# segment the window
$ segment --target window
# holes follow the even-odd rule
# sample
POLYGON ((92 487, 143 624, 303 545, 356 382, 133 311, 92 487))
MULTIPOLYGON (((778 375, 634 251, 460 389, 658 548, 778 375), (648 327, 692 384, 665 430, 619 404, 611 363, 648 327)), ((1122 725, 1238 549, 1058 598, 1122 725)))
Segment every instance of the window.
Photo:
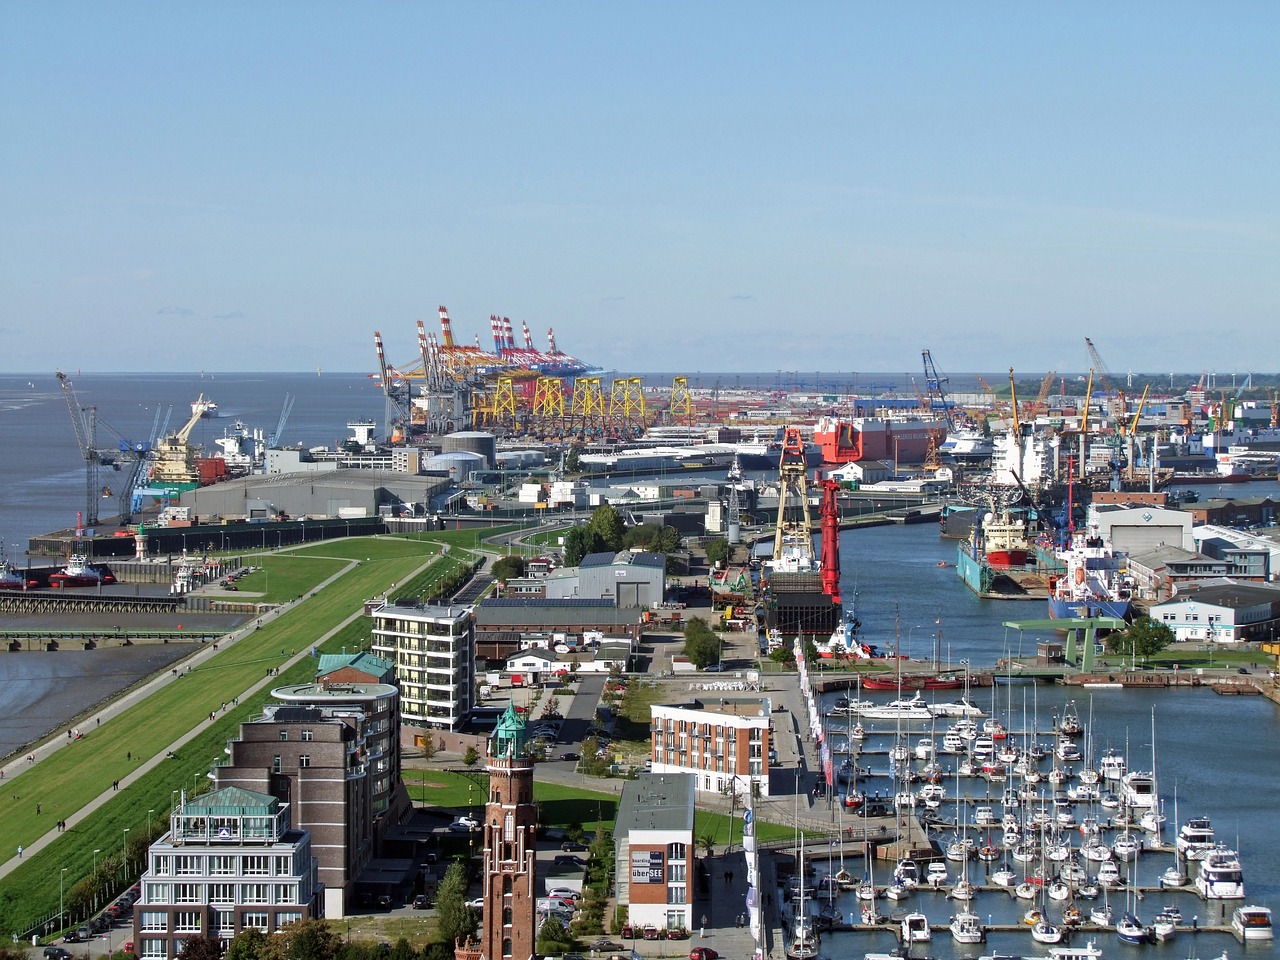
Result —
POLYGON ((668 861, 684 861, 687 859, 686 852, 686 844, 676 842, 668 845, 667 854, 668 861))
POLYGON ((203 875, 204 871, 203 857, 190 855, 179 855, 174 857, 174 874, 180 876, 196 876, 203 875))
POLYGON ((297 903, 297 887, 293 884, 274 884, 274 903, 279 904, 292 904, 297 903))
POLYGON ((140 956, 149 960, 162 960, 167 957, 166 940, 159 938, 142 938, 140 947, 141 951, 140 956))
POLYGON ((146 883, 145 902, 149 904, 166 904, 171 902, 170 897, 170 885, 166 883, 146 883))
POLYGON ((512 885, 512 877, 508 875, 503 877, 503 895, 508 896, 512 895, 513 886, 512 885))
POLYGON ((288 733, 286 729, 280 729, 279 734, 279 741, 288 741, 288 733))
POLYGON ((504 938, 502 942, 502 954, 504 957, 508 957, 512 955, 512 940, 509 938, 504 938))
POLYGON ((202 918, 200 912, 196 911, 179 911, 175 916, 174 931, 178 933, 200 933, 202 928, 201 923, 202 918))
POLYGON ((269 903, 269 886, 266 884, 241 884, 241 892, 240 901, 245 904, 265 904, 269 903))
POLYGON ((513 921, 513 913, 512 908, 508 906, 503 908, 503 919, 502 921, 504 926, 510 926, 513 921))
POLYGON ((173 885, 173 903, 178 904, 203 902, 203 884, 182 883, 173 885))
POLYGON ((232 855, 212 855, 209 859, 209 871, 211 875, 220 876, 227 876, 234 875, 236 871, 236 867, 238 858, 232 855))
POLYGON ((313 731, 309 730, 303 730, 301 733, 301 739, 304 741, 312 741, 314 736, 313 731))
POLYGON ((504 840, 509 841, 514 841, 515 837, 514 818, 514 814, 509 812, 505 814, 504 825, 504 840))
POLYGON ((677 883, 684 883, 686 879, 686 863, 675 863, 668 865, 668 878, 670 882, 677 883))
POLYGON ((242 862, 242 873, 247 876, 264 876, 269 875, 269 858, 265 855, 246 855, 241 858, 242 862))
POLYGON ((686 884, 669 884, 667 890, 667 904, 682 904, 686 903, 686 884))
POLYGON ((291 911, 287 912, 280 912, 276 914, 277 931, 278 930, 291 923, 299 922, 302 918, 302 913, 299 911, 291 911))
POLYGON ((235 904, 235 884, 229 883, 211 883, 209 886, 209 902, 213 904, 230 903, 235 904))
POLYGON ((160 876, 168 876, 172 875, 172 857, 156 855, 152 857, 152 870, 155 875, 160 876))
POLYGON ((308 768, 311 764, 311 759, 309 755, 304 754, 299 756, 298 761, 299 768, 308 768))
POLYGON ((235 931, 234 922, 234 910, 218 910, 213 913, 212 922, 212 930, 220 934, 224 934, 229 937, 234 936, 235 931))
POLYGON ((274 871, 274 876, 291 876, 294 872, 291 868, 291 858, 277 855, 274 859, 275 866, 274 871))
POLYGON ((167 914, 163 911, 142 911, 140 915, 140 929, 144 932, 162 932, 167 930, 167 914))
POLYGON ((268 915, 266 912, 246 911, 242 915, 242 928, 254 928, 266 932, 268 928, 268 915))
POLYGON ((273 773, 281 773, 281 755, 275 755, 273 761, 273 773))

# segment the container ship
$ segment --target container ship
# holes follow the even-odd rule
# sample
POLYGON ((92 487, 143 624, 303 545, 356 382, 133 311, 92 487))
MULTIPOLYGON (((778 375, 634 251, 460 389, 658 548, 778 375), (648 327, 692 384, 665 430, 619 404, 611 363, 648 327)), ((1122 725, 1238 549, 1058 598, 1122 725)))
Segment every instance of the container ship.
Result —
POLYGON ((814 429, 814 440, 821 452, 823 464, 840 465, 854 462, 876 460, 891 460, 908 463, 921 463, 927 458, 931 442, 937 444, 944 435, 943 431, 935 425, 919 418, 891 419, 875 417, 842 419, 831 416, 823 416, 817 422, 814 429))

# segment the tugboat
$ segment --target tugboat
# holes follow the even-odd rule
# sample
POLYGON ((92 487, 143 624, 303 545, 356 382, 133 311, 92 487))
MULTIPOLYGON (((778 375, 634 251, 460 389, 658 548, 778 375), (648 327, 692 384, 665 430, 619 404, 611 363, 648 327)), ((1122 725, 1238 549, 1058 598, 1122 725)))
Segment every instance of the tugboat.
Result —
POLYGON ((87 587, 115 583, 115 577, 107 570, 90 566, 87 555, 80 553, 72 553, 63 569, 50 575, 49 580, 51 586, 56 588, 87 587))

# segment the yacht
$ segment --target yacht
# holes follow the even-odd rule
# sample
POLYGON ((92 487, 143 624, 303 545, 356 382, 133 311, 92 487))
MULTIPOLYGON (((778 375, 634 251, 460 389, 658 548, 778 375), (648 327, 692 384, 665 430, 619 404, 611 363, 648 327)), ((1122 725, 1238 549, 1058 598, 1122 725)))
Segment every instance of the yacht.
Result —
POLYGON ((1200 860, 1216 846, 1214 830, 1208 817, 1196 817, 1188 820, 1180 829, 1176 842, 1177 848, 1187 860, 1200 860))
POLYGON ((1155 806, 1156 802, 1156 788, 1154 774, 1134 771, 1126 774, 1120 780, 1120 794, 1122 802, 1130 809, 1136 811, 1144 811, 1155 806))
POLYGON ((1125 757, 1112 749, 1108 749, 1105 755, 1100 760, 1100 771, 1104 780, 1113 781, 1119 781, 1124 775, 1126 768, 1125 757))
POLYGON ((1089 939, 1083 947, 1074 947, 1065 945, 1050 947, 1048 951, 1051 960, 1100 960, 1102 952, 1096 945, 1095 940, 1089 939))
POLYGON ((1213 850, 1209 851, 1201 862, 1199 873, 1195 880, 1195 886, 1206 899, 1241 899, 1245 897, 1242 867, 1237 853, 1219 844, 1213 850))
POLYGON ((934 716, 928 705, 918 693, 912 700, 899 699, 882 706, 864 706, 859 710, 863 719, 885 720, 919 721, 932 720, 934 716))
POLYGON ((1237 907, 1232 914, 1231 925, 1236 937, 1244 942, 1253 941, 1270 941, 1274 938, 1270 909, 1264 906, 1252 905, 1237 907))
POLYGON ((1148 940, 1148 930, 1133 913, 1126 912, 1116 924, 1116 930, 1118 938, 1125 943, 1134 944, 1145 944, 1148 940))

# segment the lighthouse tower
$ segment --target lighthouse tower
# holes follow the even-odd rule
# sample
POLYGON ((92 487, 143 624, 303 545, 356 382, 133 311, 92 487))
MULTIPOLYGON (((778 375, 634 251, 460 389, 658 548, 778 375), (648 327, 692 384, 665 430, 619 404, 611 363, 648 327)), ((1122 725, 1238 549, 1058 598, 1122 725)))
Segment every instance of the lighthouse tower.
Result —
POLYGON ((139 522, 135 536, 135 560, 142 561, 147 560, 147 535, 145 525, 139 522))
POLYGON ((490 743, 488 756, 489 794, 483 822, 483 927, 480 944, 485 960, 533 960, 536 935, 536 811, 533 800, 534 763, 529 751, 525 719, 510 705, 499 721, 490 743))

